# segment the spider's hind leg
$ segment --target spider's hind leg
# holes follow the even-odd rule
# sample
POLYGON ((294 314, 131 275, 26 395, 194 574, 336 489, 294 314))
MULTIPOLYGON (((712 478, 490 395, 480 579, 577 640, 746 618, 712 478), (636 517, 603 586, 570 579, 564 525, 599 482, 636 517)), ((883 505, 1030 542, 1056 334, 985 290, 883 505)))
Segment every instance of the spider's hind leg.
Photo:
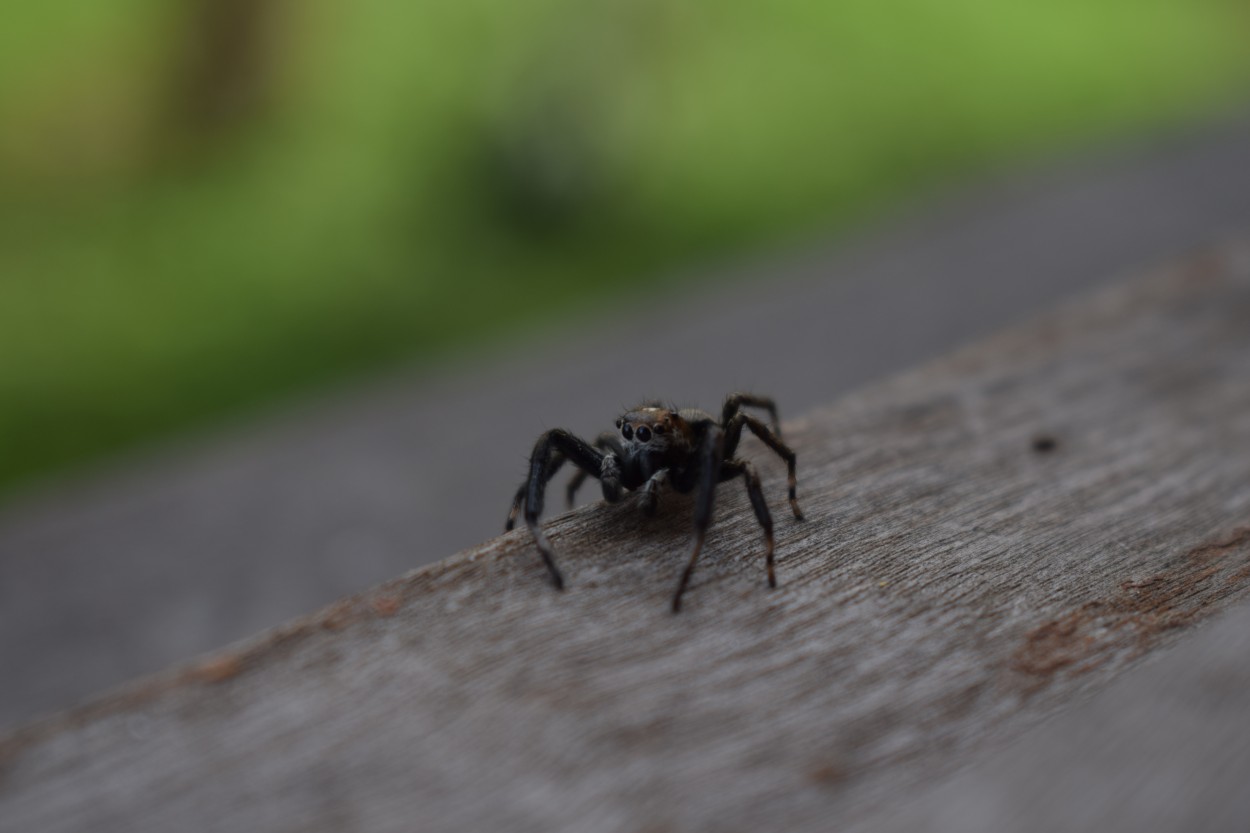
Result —
POLYGON ((755 407, 765 409, 769 413, 772 431, 779 440, 782 435, 777 408, 772 398, 744 392, 735 392, 726 397, 722 410, 721 425, 728 429, 729 423, 742 410, 743 406, 755 407))
POLYGON ((794 517, 802 521, 804 517, 797 501, 796 455, 778 436, 759 420, 743 412, 738 412, 725 426, 725 455, 727 459, 732 459, 736 451, 744 426, 750 429, 757 437, 786 462, 788 470, 788 498, 794 517))

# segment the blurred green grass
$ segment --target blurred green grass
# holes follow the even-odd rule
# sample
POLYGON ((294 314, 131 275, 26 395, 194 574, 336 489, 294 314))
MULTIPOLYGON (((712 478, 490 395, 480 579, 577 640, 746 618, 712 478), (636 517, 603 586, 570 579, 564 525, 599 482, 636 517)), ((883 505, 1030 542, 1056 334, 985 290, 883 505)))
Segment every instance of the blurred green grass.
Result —
POLYGON ((0 37, 0 490, 160 435, 362 371, 472 345, 503 344, 587 304, 648 290, 675 264, 819 234, 920 187, 1038 153, 1207 113, 1244 91, 1250 71, 1250 13, 1233 0, 1064 0, 1008 4, 990 0, 722 3, 633 0, 433 3, 235 1, 225 41, 205 37, 204 16, 214 1, 111 0, 91 6, 54 2, 11 9, 0 37))

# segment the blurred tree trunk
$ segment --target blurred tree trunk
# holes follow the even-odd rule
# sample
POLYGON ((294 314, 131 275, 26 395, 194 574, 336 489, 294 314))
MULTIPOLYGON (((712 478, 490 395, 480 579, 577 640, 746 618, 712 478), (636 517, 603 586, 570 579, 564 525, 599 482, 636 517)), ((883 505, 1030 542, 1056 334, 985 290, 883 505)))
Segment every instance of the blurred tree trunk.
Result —
POLYGON ((169 121, 172 135, 179 144, 187 143, 197 148, 214 145, 263 116, 275 103, 281 36, 290 11, 282 0, 189 0, 181 29, 182 47, 176 57, 169 121))

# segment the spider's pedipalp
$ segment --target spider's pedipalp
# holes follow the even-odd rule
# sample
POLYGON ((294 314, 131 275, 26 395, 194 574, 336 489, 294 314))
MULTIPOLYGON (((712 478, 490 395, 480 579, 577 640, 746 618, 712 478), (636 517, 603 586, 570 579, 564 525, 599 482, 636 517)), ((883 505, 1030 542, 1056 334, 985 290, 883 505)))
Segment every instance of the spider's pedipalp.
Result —
MULTIPOLYGON (((602 451, 614 453, 618 458, 624 453, 616 433, 604 431, 598 436, 593 444, 595 448, 602 451)), ((577 492, 589 475, 586 470, 579 468, 569 481, 566 488, 566 498, 568 508, 573 508, 577 492)))
POLYGON ((665 468, 657 471, 649 478, 642 488, 642 496, 640 500, 640 504, 645 515, 649 517, 654 516, 657 509, 660 490, 668 480, 670 473, 669 469, 665 468))

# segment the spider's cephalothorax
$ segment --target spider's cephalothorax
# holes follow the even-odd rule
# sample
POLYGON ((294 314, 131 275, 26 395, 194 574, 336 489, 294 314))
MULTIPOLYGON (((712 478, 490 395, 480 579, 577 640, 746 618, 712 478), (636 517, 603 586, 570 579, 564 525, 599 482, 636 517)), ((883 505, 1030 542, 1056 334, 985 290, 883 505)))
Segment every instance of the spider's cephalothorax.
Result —
POLYGON ((796 497, 795 453, 781 441, 776 406, 770 398, 737 392, 726 398, 720 420, 705 412, 692 409, 677 410, 653 402, 629 411, 616 420, 616 431, 602 433, 592 445, 562 429, 549 430, 539 438, 530 459, 528 479, 517 489, 505 529, 512 529, 521 510, 556 587, 563 589, 563 579, 555 564, 553 550, 540 525, 546 485, 567 459, 579 469, 566 487, 569 505, 587 476, 599 478, 606 501, 619 502, 626 492, 638 492, 643 510, 649 515, 655 512, 660 490, 666 483, 680 493, 695 492, 695 538, 688 562, 672 600, 672 611, 679 611, 682 597, 702 547, 710 520, 716 484, 735 477, 742 477, 753 509, 765 533, 767 574, 770 587, 776 587, 772 519, 764 499, 758 475, 751 464, 734 456, 745 427, 787 462, 790 506, 796 519, 803 519, 796 497), (772 428, 742 410, 745 405, 768 410, 772 428))

